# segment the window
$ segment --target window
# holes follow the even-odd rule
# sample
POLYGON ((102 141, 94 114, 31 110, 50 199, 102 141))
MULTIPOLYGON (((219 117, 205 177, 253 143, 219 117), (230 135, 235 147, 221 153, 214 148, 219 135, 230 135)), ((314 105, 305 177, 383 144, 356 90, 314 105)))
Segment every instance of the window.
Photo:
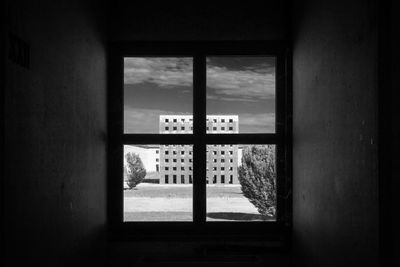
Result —
MULTIPOLYGON (((162 223, 182 222, 185 227, 198 227, 203 224, 205 230, 219 227, 229 232, 242 233, 248 231, 255 233, 263 227, 290 224, 290 218, 291 114, 290 93, 286 75, 285 56, 287 47, 265 42, 202 43, 194 45, 190 43, 154 43, 114 46, 110 64, 113 69, 111 80, 114 90, 111 94, 109 113, 110 177, 110 221, 112 225, 145 229, 144 233, 161 234, 171 225, 162 223), (232 205, 229 212, 218 204, 219 199, 235 199, 229 204, 245 201, 240 190, 238 178, 238 169, 243 168, 241 159, 254 151, 269 151, 268 157, 273 154, 276 171, 276 203, 271 208, 272 217, 258 214, 257 208, 246 202, 246 212, 232 205), (140 216, 133 214, 136 206, 146 202, 144 198, 137 201, 142 188, 153 188, 158 184, 175 184, 169 188, 188 188, 183 198, 185 205, 185 214, 181 214, 171 206, 171 210, 163 211, 164 215, 169 212, 171 217, 152 214, 144 220, 153 224, 139 224, 140 216), (134 147, 146 170, 146 180, 157 180, 155 185, 139 184, 137 190, 124 189, 125 182, 122 177, 129 176, 129 165, 126 161, 125 151, 134 147), (154 177, 148 162, 156 162, 154 156, 159 158, 159 175, 154 177), (173 163, 169 163, 168 150, 174 154, 173 163), (237 223, 237 227, 224 228, 226 224, 237 223), (149 96, 151 86, 158 95, 149 96), (239 214, 251 214, 240 218, 239 214), (174 99, 180 99, 178 106, 174 99), (227 184, 223 190, 221 184, 227 184), (182 159, 188 157, 188 162, 182 159)), ((160 193, 149 189, 154 199, 160 193)), ((142 216, 146 213, 146 206, 141 206, 142 216)))

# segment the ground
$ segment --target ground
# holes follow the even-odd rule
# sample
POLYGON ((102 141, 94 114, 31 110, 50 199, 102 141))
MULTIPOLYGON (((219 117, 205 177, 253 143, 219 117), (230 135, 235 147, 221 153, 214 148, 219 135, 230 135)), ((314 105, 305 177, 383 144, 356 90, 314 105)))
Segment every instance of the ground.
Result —
MULTIPOLYGON (((165 185, 141 183, 134 189, 124 191, 124 221, 192 221, 192 185, 165 185)), ((257 221, 270 219, 260 215, 255 207, 243 196, 239 185, 207 185, 207 221, 257 221)))

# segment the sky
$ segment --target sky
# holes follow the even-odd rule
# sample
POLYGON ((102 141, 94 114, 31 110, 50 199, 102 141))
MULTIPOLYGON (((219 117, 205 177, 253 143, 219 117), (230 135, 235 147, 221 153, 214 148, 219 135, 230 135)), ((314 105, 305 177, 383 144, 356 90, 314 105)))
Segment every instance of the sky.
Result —
MULTIPOLYGON (((207 62, 207 115, 239 115, 239 133, 271 133, 275 131, 275 58, 271 57, 208 57, 207 62)), ((193 108, 193 62, 191 58, 168 58, 150 57, 142 58, 124 58, 124 133, 159 133, 159 115, 167 115, 171 114, 182 115, 191 115, 193 108)))

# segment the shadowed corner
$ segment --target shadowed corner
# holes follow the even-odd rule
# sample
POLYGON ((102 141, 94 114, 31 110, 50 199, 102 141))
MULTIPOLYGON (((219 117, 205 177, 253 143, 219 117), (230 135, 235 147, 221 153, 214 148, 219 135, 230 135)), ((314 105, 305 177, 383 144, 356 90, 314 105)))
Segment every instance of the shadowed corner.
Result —
POLYGON ((258 214, 245 213, 235 212, 209 212, 208 214, 207 212, 207 217, 211 219, 227 220, 242 221, 268 221, 275 220, 275 218, 274 217, 266 216, 258 214))

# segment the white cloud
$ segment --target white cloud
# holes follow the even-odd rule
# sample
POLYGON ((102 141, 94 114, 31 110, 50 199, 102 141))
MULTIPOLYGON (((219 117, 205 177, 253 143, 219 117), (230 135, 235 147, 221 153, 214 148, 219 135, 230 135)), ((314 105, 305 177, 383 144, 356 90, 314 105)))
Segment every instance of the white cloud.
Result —
MULTIPOLYGON (((275 69, 267 64, 263 64, 247 67, 243 70, 230 70, 224 67, 215 66, 208 64, 207 69, 207 86, 213 89, 216 95, 232 97, 225 100, 234 101, 235 96, 238 100, 245 101, 248 99, 269 99, 275 97, 275 69)), ((154 83, 161 87, 167 88, 177 86, 192 86, 193 82, 193 67, 191 58, 125 58, 124 63, 124 84, 138 84, 146 82, 154 83)))
POLYGON ((193 81, 192 66, 192 58, 124 58, 124 84, 139 84, 145 82, 155 83, 161 87, 180 86, 192 86, 193 81))
POLYGON ((247 68, 246 70, 229 70, 223 67, 210 66, 207 70, 207 83, 208 87, 213 88, 217 94, 230 96, 267 99, 275 97, 275 76, 274 72, 267 72, 266 70, 262 69, 247 68))

